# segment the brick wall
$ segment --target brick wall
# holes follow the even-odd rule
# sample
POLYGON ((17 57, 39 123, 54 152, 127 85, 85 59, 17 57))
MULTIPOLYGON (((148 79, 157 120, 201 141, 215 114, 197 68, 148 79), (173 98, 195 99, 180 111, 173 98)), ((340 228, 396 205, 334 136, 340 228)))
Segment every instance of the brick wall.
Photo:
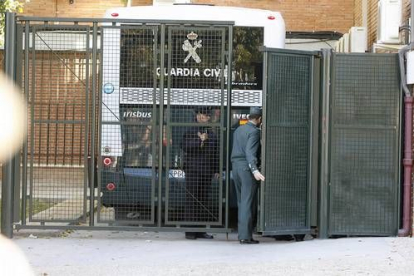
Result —
MULTIPOLYGON (((345 32, 353 25, 354 19, 354 0, 321 0, 317 1, 301 0, 292 0, 288 1, 278 0, 258 0, 254 1, 248 0, 193 0, 193 3, 201 3, 228 6, 233 6, 274 10, 280 11, 286 22, 286 29, 290 31, 334 31, 345 32)), ((102 17, 106 9, 116 7, 122 6, 121 0, 74 0, 74 4, 69 4, 68 0, 32 0, 25 5, 24 15, 42 17, 46 16, 59 17, 88 17, 93 18, 102 17)), ((134 0, 131 5, 152 5, 152 0, 134 0)))
MULTIPOLYGON (((408 24, 408 20, 411 16, 411 0, 403 0, 403 24, 408 24)), ((403 37, 404 41, 409 39, 409 35, 408 37, 409 32, 404 32, 402 33, 403 37), (407 39, 405 39, 405 35, 407 35, 407 39)))
POLYGON ((286 29, 290 31, 324 31, 328 30, 333 31, 345 32, 352 26, 354 17, 353 13, 354 5, 354 0, 345 0, 341 1, 335 0, 321 0, 317 1, 301 0, 295 0, 287 1, 279 0, 275 1, 267 0, 258 0, 254 1, 246 0, 226 0, 222 1, 216 0, 194 0, 195 3, 209 3, 217 5, 235 6, 265 9, 280 11, 285 19, 286 25, 286 29))
MULTIPOLYGON (((372 48, 373 43, 376 42, 377 38, 377 28, 378 4, 378 0, 367 0, 367 17, 368 39, 368 50, 370 51, 372 48)), ((354 26, 362 26, 363 24, 362 4, 363 0, 355 0, 354 13, 354 26)))
MULTIPOLYGON (((29 3, 25 3, 23 15, 41 17, 72 17, 95 18, 102 17, 107 9, 122 6, 121 0, 74 0, 74 4, 69 4, 69 0, 31 0, 29 3)), ((149 5, 153 2, 149 0, 134 0, 133 5, 149 5)), ((24 2, 24 0, 19 1, 24 2)))
MULTIPOLYGON (((35 120, 85 121, 86 115, 86 88, 85 84, 88 80, 91 85, 91 70, 89 70, 89 75, 86 75, 86 54, 82 52, 36 51, 35 80, 35 96, 30 94, 28 103, 28 121, 31 122, 31 107, 34 103, 34 115, 35 120)), ((82 125, 78 123, 74 124, 36 123, 34 128, 33 159, 35 164, 83 165, 84 137, 85 133, 82 125)), ((32 56, 29 54, 29 79, 27 84, 29 87, 29 91, 33 91, 32 84, 32 56)), ((4 50, 0 50, 0 70, 3 69, 3 60, 4 50)), ((29 123, 27 131, 30 141, 31 124, 29 123)), ((28 142, 29 159, 32 144, 28 142)), ((0 164, 0 179, 1 177, 1 162, 0 164)), ((91 97, 88 105, 92 104, 91 97)), ((89 61, 91 64, 91 57, 89 54, 89 61)))
POLYGON ((370 50, 372 46, 377 40, 377 29, 378 23, 377 25, 378 17, 378 3, 377 1, 369 0, 368 5, 368 42, 369 50, 370 50))
MULTIPOLYGON (((368 45, 370 49, 372 45, 377 41, 378 11, 378 0, 368 0, 368 13, 367 17, 368 25, 368 45)), ((354 13, 354 26, 362 26, 362 0, 355 0, 354 13)), ((411 0, 403 0, 403 8, 402 12, 403 18, 403 24, 405 24, 410 17, 411 0)))
POLYGON ((354 26, 362 26, 363 22, 362 9, 362 0, 355 0, 354 5, 354 26))
MULTIPOLYGON (((34 164, 83 165, 83 152, 85 148, 85 144, 84 140, 85 134, 84 125, 80 123, 86 121, 86 84, 88 81, 90 88, 92 75, 91 69, 87 75, 86 64, 86 54, 82 52, 37 51, 36 56, 35 95, 29 94, 28 111, 34 103, 34 116, 35 120, 52 121, 60 120, 60 123, 36 123, 34 126, 34 133, 33 154, 34 164), (63 121, 69 122, 64 125, 63 121), (70 123, 69 121, 76 122, 78 123, 70 123)), ((32 84, 32 67, 31 56, 29 56, 29 91, 33 91, 32 84)), ((91 109, 92 101, 92 93, 89 93, 89 106, 91 109)), ((89 129, 91 126, 90 118, 92 110, 89 110, 89 129)), ((28 135, 30 135, 32 126, 28 124, 28 135)), ((28 151, 30 154, 32 145, 28 143, 28 151)), ((28 121, 30 121, 31 112, 28 112, 28 121)), ((89 64, 91 67, 91 56, 89 55, 89 64)), ((96 90, 95 95, 99 95, 96 90)))
POLYGON ((403 0, 403 21, 409 20, 407 19, 410 18, 411 14, 410 16, 411 10, 410 11, 411 7, 411 0, 403 0))

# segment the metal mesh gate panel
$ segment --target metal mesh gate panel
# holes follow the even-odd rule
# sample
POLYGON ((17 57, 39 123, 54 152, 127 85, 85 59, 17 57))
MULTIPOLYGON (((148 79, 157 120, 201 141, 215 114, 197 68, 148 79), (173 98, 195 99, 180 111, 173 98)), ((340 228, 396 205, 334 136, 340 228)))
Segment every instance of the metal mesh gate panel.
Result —
POLYGON ((334 58, 332 103, 331 148, 329 235, 396 235, 398 227, 399 140, 400 97, 397 55, 351 55, 335 54, 334 58))
POLYGON ((28 195, 29 219, 34 222, 64 222, 77 221, 85 216, 87 210, 86 201, 85 170, 87 131, 87 92, 89 73, 89 54, 87 50, 89 42, 89 27, 73 26, 34 26, 30 37, 28 33, 25 38, 30 40, 31 51, 27 62, 30 66, 28 82, 23 84, 29 88, 29 116, 31 124, 29 124, 28 161, 28 170, 29 186, 24 188, 28 195), (66 40, 77 41, 78 49, 71 49, 66 40), (35 211, 46 206, 46 210, 42 212, 35 211))
MULTIPOLYGON (((17 66, 16 79, 21 79, 28 107, 28 136, 23 148, 22 185, 20 189, 17 173, 14 181, 16 217, 19 228, 80 229, 122 229, 153 230, 229 232, 229 177, 227 153, 230 136, 227 127, 231 121, 231 111, 227 107, 231 90, 232 53, 233 22, 221 21, 161 21, 124 19, 78 19, 31 18, 15 22, 18 35, 16 59, 23 66, 17 66), (19 201, 20 190, 23 197, 19 201)), ((243 107, 262 100, 258 91, 237 90, 235 104, 243 107)))
POLYGON ((220 27, 185 27, 164 25, 150 26, 102 26, 102 87, 99 171, 99 187, 98 222, 131 223, 159 227, 177 225, 190 227, 206 225, 223 225, 222 211, 224 184, 222 175, 223 169, 225 106, 227 94, 225 83, 225 62, 226 28, 220 27))
POLYGON ((313 56, 270 52, 268 56, 267 89, 264 145, 265 149, 265 167, 266 179, 263 191, 263 204, 264 234, 290 232, 309 230, 309 195, 310 175, 309 168, 310 157, 311 125, 310 114, 312 91, 313 56))
POLYGON ((166 180, 165 202, 165 223, 170 224, 183 223, 189 225, 222 225, 222 183, 223 159, 221 155, 223 151, 224 104, 226 100, 227 92, 224 88, 225 43, 226 33, 224 28, 179 28, 169 27, 168 32, 168 45, 167 86, 166 130, 167 134, 166 167, 169 176, 166 180), (171 87, 180 88, 181 93, 174 92, 171 87))
POLYGON ((102 88, 100 144, 100 156, 98 160, 98 166, 100 171, 98 185, 103 197, 99 197, 98 212, 98 220, 102 222, 119 221, 133 221, 138 223, 153 224, 155 219, 155 190, 158 176, 156 172, 158 161, 158 144, 156 140, 158 131, 156 106, 157 100, 156 79, 155 75, 157 62, 157 56, 158 26, 149 27, 143 26, 124 26, 120 27, 103 27, 102 38, 102 88), (138 101, 121 95, 127 94, 135 95, 133 91, 140 89, 148 102, 138 101))

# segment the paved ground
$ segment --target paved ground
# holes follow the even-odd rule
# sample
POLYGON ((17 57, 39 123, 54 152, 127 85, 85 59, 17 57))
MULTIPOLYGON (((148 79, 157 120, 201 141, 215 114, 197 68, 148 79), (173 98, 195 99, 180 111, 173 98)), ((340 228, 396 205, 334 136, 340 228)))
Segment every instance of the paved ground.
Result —
POLYGON ((82 275, 198 275, 342 275, 414 275, 414 238, 346 238, 322 240, 318 239, 301 242, 276 241, 270 238, 257 237, 262 242, 258 245, 240 245, 235 234, 231 234, 228 241, 225 234, 216 234, 214 240, 185 240, 182 233, 116 232, 112 231, 38 232, 25 230, 16 234, 13 240, 24 252, 37 275, 49 276, 82 275))

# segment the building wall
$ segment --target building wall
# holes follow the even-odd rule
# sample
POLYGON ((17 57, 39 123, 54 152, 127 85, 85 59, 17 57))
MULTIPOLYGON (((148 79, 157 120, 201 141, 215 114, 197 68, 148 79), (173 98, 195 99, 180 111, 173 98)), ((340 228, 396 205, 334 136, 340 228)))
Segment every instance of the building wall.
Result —
POLYGON ((408 20, 409 17, 410 19, 411 7, 411 0, 403 0, 403 20, 408 20))
MULTIPOLYGON (((377 42, 378 10, 378 0, 367 0, 368 4, 368 12, 367 16, 368 30, 368 41, 369 51, 371 48, 373 43, 377 42)), ((363 0, 355 0, 354 9, 354 26, 363 26, 362 4, 363 0)), ((403 7, 402 11, 403 19, 403 24, 407 24, 409 17, 410 19, 411 5, 411 0, 403 0, 403 7)), ((404 33, 402 33, 402 41, 404 41, 404 33)))
MULTIPOLYGON (((254 1, 248 0, 193 0, 193 3, 202 4, 208 4, 266 9, 280 11, 286 22, 286 29, 289 31, 332 31, 345 32, 353 25, 354 19, 354 0, 320 0, 316 1, 302 0, 292 0, 288 1, 278 0, 258 0, 254 1)), ((93 18, 102 17, 106 9, 122 6, 121 0, 74 0, 74 4, 69 4, 69 0, 32 0, 25 4, 23 15, 43 17, 88 17, 93 18)), ((152 5, 152 0, 132 0, 132 6, 145 5, 152 5)))
POLYGON ((363 24, 362 6, 362 0, 355 0, 354 5, 354 25, 357 26, 362 26, 363 24))
POLYGON ((252 1, 248 0, 226 0, 222 1, 218 0, 194 0, 195 3, 209 3, 217 5, 235 6, 273 10, 276 10, 281 12, 286 22, 286 29, 290 31, 335 31, 344 32, 352 26, 353 22, 353 16, 354 0, 345 0, 341 1, 335 0, 319 0, 317 1, 301 0, 281 1, 261 0, 252 1))
MULTIPOLYGON (((25 0, 18 0, 24 3, 24 10, 22 14, 26 16, 47 17, 72 17, 95 18, 103 17, 106 10, 110 8, 122 6, 121 0, 74 0, 73 4, 69 4, 69 0, 32 0, 26 3, 25 0)), ((132 2, 135 5, 148 5, 153 2, 150 0, 136 0, 132 2)))
MULTIPOLYGON (((372 44, 378 39, 376 38, 377 28, 378 4, 378 0, 367 0, 367 17, 368 39, 368 50, 371 50, 372 44)), ((354 11, 354 26, 363 26, 363 12, 362 8, 363 0, 355 0, 354 11)))

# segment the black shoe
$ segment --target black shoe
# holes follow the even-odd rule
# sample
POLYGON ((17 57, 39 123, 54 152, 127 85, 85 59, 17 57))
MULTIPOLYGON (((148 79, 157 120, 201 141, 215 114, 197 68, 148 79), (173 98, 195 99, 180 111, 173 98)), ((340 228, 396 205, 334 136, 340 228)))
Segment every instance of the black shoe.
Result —
POLYGON ((276 237, 275 235, 275 240, 280 241, 290 241, 294 240, 294 237, 291 235, 277 235, 276 237))
POLYGON ((185 233, 185 238, 188 239, 194 240, 197 239, 196 233, 185 233))
POLYGON ((197 233, 196 238, 207 239, 211 239, 215 238, 213 236, 206 233, 197 233))
POLYGON ((241 241, 240 239, 240 244, 258 244, 259 242, 259 241, 251 239, 242 239, 241 241))

